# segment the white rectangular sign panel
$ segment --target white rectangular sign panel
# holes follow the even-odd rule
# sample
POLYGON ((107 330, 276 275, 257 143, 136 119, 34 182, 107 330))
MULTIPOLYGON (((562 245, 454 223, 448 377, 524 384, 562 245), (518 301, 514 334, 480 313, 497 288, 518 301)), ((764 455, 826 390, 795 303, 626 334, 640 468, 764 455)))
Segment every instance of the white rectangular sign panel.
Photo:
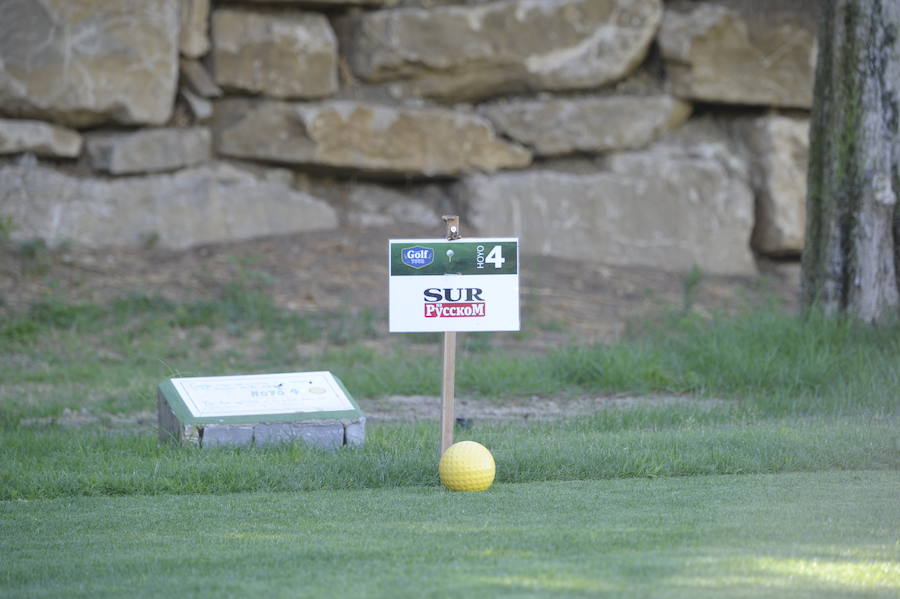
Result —
POLYGON ((193 417, 220 417, 259 414, 283 414, 355 410, 355 407, 333 375, 327 371, 313 372, 231 376, 172 378, 171 381, 193 417))
POLYGON ((398 239, 389 241, 389 331, 394 332, 501 331, 518 331, 520 327, 519 311, 518 238, 485 239, 474 238, 454 241, 443 239, 398 239))

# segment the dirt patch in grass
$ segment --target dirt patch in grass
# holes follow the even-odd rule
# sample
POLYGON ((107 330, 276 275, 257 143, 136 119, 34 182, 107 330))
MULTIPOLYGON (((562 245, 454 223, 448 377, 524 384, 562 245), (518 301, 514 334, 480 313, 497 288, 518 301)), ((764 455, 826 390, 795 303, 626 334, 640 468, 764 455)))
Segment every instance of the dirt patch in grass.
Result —
MULTIPOLYGON (((70 248, 26 253, 9 244, 0 248, 0 314, 22 311, 34 302, 51 298, 63 301, 100 303, 135 295, 159 296, 179 303, 216 297, 236 282, 269 295, 279 307, 302 314, 342 311, 350 318, 366 310, 383 316, 374 324, 386 340, 387 274, 387 242, 392 237, 437 237, 440 231, 383 228, 363 231, 346 229, 200 247, 186 250, 169 250, 160 248, 99 250, 70 248)), ((759 276, 721 276, 668 272, 654 268, 613 266, 597 261, 580 261, 529 255, 527 240, 522 240, 521 277, 521 305, 524 335, 509 338, 508 344, 531 350, 568 343, 588 343, 618 339, 631 323, 639 322, 664 308, 689 309, 701 313, 734 310, 774 298, 790 309, 796 304, 799 276, 798 263, 761 263, 759 276)))
POLYGON ((86 408, 75 410, 66 407, 59 416, 29 418, 21 420, 19 424, 24 427, 37 427, 58 426, 63 428, 102 427, 108 429, 129 429, 144 432, 155 429, 157 422, 157 413, 149 411, 143 411, 131 414, 113 414, 103 413, 99 415, 86 408))
MULTIPOLYGON (((459 398, 455 401, 455 417, 472 421, 484 420, 527 421, 555 419, 591 414, 600 410, 612 408, 655 407, 678 405, 689 405, 709 410, 726 403, 718 399, 701 399, 672 395, 653 395, 647 396, 617 395, 613 396, 594 396, 560 399, 541 397, 519 398, 505 401, 459 398)), ((434 396, 388 396, 380 398, 360 400, 360 406, 371 421, 400 421, 439 420, 441 416, 441 398, 434 396)))
MULTIPOLYGON (((683 405, 707 410, 723 405, 727 401, 718 399, 702 399, 673 395, 652 395, 646 396, 617 395, 613 396, 590 396, 570 398, 548 398, 544 397, 516 398, 504 401, 469 398, 457 398, 455 402, 455 417, 464 420, 463 426, 482 421, 512 421, 527 422, 560 419, 592 414, 604 409, 619 408, 660 407, 683 405)), ((121 414, 111 414, 83 408, 75 410, 66 407, 59 416, 27 418, 20 421, 20 426, 31 428, 58 427, 67 429, 96 428, 111 432, 138 432, 145 433, 156 431, 157 413, 149 411, 121 414)), ((358 401, 370 423, 393 422, 438 421, 441 417, 441 398, 437 396, 406 396, 397 395, 377 398, 364 398, 358 401)))

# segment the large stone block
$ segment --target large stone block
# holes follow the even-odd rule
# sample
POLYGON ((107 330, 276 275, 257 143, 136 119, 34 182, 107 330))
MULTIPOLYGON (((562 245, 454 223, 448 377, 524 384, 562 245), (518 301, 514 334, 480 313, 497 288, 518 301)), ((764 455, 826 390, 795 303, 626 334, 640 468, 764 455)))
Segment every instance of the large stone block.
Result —
POLYGON ((411 93, 444 100, 470 100, 508 92, 535 90, 563 90, 592 88, 624 77, 642 62, 662 18, 662 2, 658 0, 501 0, 472 6, 448 6, 433 8, 403 8, 355 14, 341 25, 341 35, 352 70, 360 78, 368 82, 403 81, 398 86, 411 93))
POLYGON ((202 429, 202 435, 201 442, 203 448, 223 447, 234 446, 245 446, 253 444, 254 432, 254 427, 251 425, 235 425, 213 424, 205 424, 202 429))
POLYGON ((337 40, 327 18, 321 14, 265 12, 241 8, 221 8, 214 11, 212 23, 213 35, 213 62, 216 82, 224 88, 261 94, 277 98, 321 98, 337 91, 337 40))
POLYGON ((272 177, 260 176, 224 163, 215 163, 170 174, 131 177, 118 180, 79 178, 28 160, 0 166, 0 216, 10 216, 15 226, 14 237, 24 239, 40 238, 54 244, 66 241, 89 247, 134 246, 152 241, 164 247, 183 248, 209 243, 238 240, 270 235, 335 228, 338 222, 335 210, 325 202, 291 188, 272 177))
POLYGON ((51 157, 70 158, 77 157, 80 153, 83 141, 81 135, 77 132, 67 128, 39 121, 29 120, 0 119, 0 155, 30 152, 43 157, 51 157))
POLYGON ((536 155, 549 156, 580 152, 599 152, 639 148, 647 145, 661 134, 680 126, 688 117, 691 111, 690 105, 666 95, 651 96, 599 96, 544 98, 525 100, 502 101, 485 105, 478 110, 494 124, 497 131, 531 148, 536 155))
POLYGON ((92 167, 96 170, 118 175, 174 170, 207 162, 211 157, 211 135, 209 129, 201 127, 189 128, 164 128, 139 130, 134 132, 99 134, 91 135, 87 142, 87 153, 92 167))
POLYGON ((109 121, 137 124, 164 124, 171 116, 176 88, 178 65, 178 42, 180 7, 178 0, 145 0, 135 3, 97 0, 4 0, 0 9, 0 111, 8 115, 54 121, 76 127, 87 126, 109 121))
POLYGON ((547 169, 465 178, 456 190, 470 205, 469 220, 479 231, 493 235, 518 235, 523 241, 523 252, 601 262, 620 266, 649 266, 672 271, 686 271, 696 266, 707 272, 721 274, 751 274, 756 270, 749 244, 753 221, 753 196, 744 174, 734 173, 732 161, 722 162, 718 157, 730 152, 725 144, 685 149, 676 144, 659 144, 647 150, 616 155, 608 159, 608 170, 598 172, 593 168, 565 171, 547 169))
POLYGON ((807 0, 748 2, 729 0, 710 0, 701 2, 676 2, 668 4, 659 36, 659 43, 671 77, 675 94, 681 97, 710 102, 766 105, 807 108, 811 106, 816 54, 815 3, 807 0))
POLYGON ((772 256, 799 255, 803 251, 805 235, 809 118, 779 115, 767 115, 759 118, 742 120, 737 129, 741 139, 749 147, 752 167, 752 184, 757 196, 756 221, 753 236, 753 247, 760 253, 772 256))
POLYGON ((498 139, 488 120, 472 113, 438 108, 411 108, 344 101, 305 103, 266 102, 251 104, 241 101, 227 101, 217 105, 216 150, 222 155, 289 164, 310 165, 394 175, 446 176, 479 171, 492 172, 502 168, 524 167, 530 163, 530 153, 520 146, 498 139))

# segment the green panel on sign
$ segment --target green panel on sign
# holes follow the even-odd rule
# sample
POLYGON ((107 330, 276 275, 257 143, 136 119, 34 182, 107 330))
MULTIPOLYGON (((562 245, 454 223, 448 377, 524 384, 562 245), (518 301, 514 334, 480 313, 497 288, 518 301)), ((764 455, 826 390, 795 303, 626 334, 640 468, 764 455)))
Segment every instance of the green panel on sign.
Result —
POLYGON ((390 276, 411 276, 457 274, 464 275, 518 275, 518 241, 478 241, 434 242, 415 240, 402 242, 390 242, 390 276))

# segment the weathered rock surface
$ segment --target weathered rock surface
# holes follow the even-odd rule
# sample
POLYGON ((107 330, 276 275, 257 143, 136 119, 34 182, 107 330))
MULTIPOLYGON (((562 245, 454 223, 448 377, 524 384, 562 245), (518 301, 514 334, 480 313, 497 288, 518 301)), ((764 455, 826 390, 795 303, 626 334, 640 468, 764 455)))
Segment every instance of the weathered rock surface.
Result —
POLYGON ((736 129, 750 150, 752 182, 757 197, 755 226, 752 241, 754 249, 763 254, 773 256, 798 255, 803 251, 805 235, 809 118, 778 115, 768 115, 760 118, 743 120, 736 129))
POLYGON ((724 144, 686 150, 676 145, 660 143, 647 150, 616 155, 608 161, 609 171, 589 171, 532 170, 527 172, 472 176, 459 183, 457 192, 470 206, 469 221, 482 233, 494 235, 517 235, 523 240, 522 252, 587 260, 623 266, 651 266, 667 270, 686 271, 696 266, 707 272, 722 274, 754 274, 755 266, 749 243, 753 221, 753 195, 742 173, 732 172, 732 166, 716 158, 729 151, 724 144))
POLYGON ((312 226, 385 227, 399 223, 430 229, 447 210, 471 209, 486 234, 527 231, 522 241, 552 255, 577 256, 586 251, 615 264, 651 264, 679 271, 696 265, 715 272, 752 272, 750 253, 794 258, 804 246, 806 121, 801 110, 811 105, 818 0, 216 0, 0 0, 0 197, 0 213, 14 213, 23 238, 47 233, 51 243, 67 237, 91 244, 134 244, 160 236, 159 244, 184 245, 299 230, 288 207, 309 197, 312 226), (751 246, 745 211, 748 186, 756 200, 751 246), (537 157, 536 172, 481 176, 531 166, 537 157), (245 201, 231 200, 232 189, 245 201))
POLYGON ((479 171, 492 172, 502 168, 524 167, 530 163, 530 153, 519 146, 498 139, 488 121, 475 114, 438 108, 409 108, 344 101, 317 103, 260 102, 254 105, 241 101, 228 101, 217 105, 216 150, 222 155, 289 164, 312 165, 382 174, 434 176, 447 176, 479 171))
POLYGON ((337 214, 327 203, 278 182, 276 177, 260 176, 224 163, 217 163, 173 173, 112 180, 78 178, 34 162, 20 160, 15 164, 0 165, 0 216, 9 216, 15 225, 14 237, 23 239, 42 238, 53 245, 66 241, 86 247, 134 246, 153 241, 164 247, 183 248, 209 243, 304 231, 336 228, 337 214))
POLYGON ((201 123, 205 122, 212 118, 214 111, 213 105, 211 101, 196 94, 185 88, 180 88, 179 93, 180 97, 187 105, 196 122, 201 123))
POLYGON ((342 215, 342 223, 356 228, 379 227, 401 224, 410 225, 428 230, 441 222, 441 215, 448 212, 451 200, 444 185, 434 183, 388 184, 351 182, 326 178, 320 178, 298 173, 295 183, 296 187, 313 195, 327 200, 329 204, 338 208, 342 215))
POLYGON ((0 119, 0 155, 28 152, 44 157, 53 157, 72 158, 79 156, 82 146, 82 136, 77 132, 67 128, 39 121, 10 119, 0 119))
POLYGON ((207 162, 211 157, 211 135, 209 129, 201 127, 171 128, 147 129, 125 133, 97 134, 88 137, 87 152, 92 168, 99 171, 120 175, 173 170, 207 162))
POLYGON ((621 78, 635 69, 645 56, 662 18, 661 0, 500 0, 473 6, 449 6, 433 8, 402 8, 356 14, 340 27, 349 62, 356 76, 368 82, 404 80, 403 88, 414 94, 446 100, 472 100, 502 93, 531 90, 563 90, 592 88, 621 78))
POLYGON ((217 98, 223 95, 222 89, 217 85, 201 63, 195 60, 183 59, 180 62, 180 74, 187 87, 194 93, 205 98, 217 98))
POLYGON ((109 2, 105 0, 5 0, 0 9, 0 111, 12 116, 49 120, 76 127, 87 126, 108 121, 135 124, 162 124, 170 118, 176 89, 178 62, 178 38, 180 9, 178 0, 145 0, 138 3, 109 2))
POLYGON ((210 46, 208 31, 208 24, 210 8, 210 0, 181 0, 181 26, 179 42, 179 47, 182 55, 192 58, 197 58, 207 53, 210 46))
POLYGON ((345 206, 348 225, 361 228, 370 227, 382 227, 404 223, 428 230, 440 221, 442 211, 438 210, 437 202, 427 194, 416 196, 387 187, 370 184, 356 184, 347 190, 347 202, 345 206))
POLYGON ((293 5, 309 7, 327 7, 332 6, 336 7, 353 6, 392 6, 400 0, 232 0, 241 2, 254 3, 263 3, 272 4, 293 5))
POLYGON ((668 3, 659 36, 659 43, 673 82, 673 90, 677 96, 703 101, 807 108, 811 107, 816 53, 815 4, 807 0, 744 2, 729 0, 710 0, 701 2, 668 3))
POLYGON ((221 8, 214 11, 212 25, 214 42, 213 57, 216 83, 226 88, 262 94, 277 98, 319 98, 337 92, 337 40, 327 18, 321 14, 266 12, 240 8, 221 8))
POLYGON ((690 105, 669 96, 593 96, 587 97, 522 100, 491 103, 480 107, 479 111, 493 123, 497 131, 531 148, 536 155, 549 156, 580 152, 598 152, 627 149, 636 149, 647 145, 662 133, 680 126, 688 117, 691 111, 690 105))

